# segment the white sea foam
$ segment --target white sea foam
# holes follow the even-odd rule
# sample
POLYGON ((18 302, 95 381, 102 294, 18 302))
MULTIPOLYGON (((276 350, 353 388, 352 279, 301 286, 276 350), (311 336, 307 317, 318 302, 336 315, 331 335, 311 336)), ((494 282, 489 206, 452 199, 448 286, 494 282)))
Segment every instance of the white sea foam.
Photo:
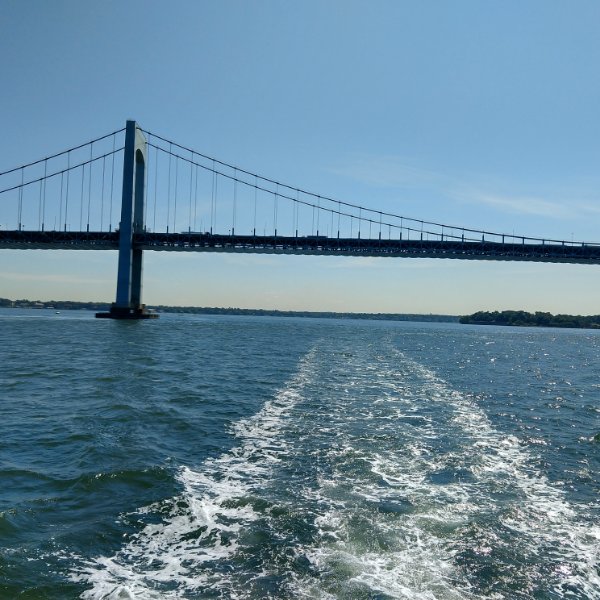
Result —
POLYGON ((499 521, 514 533, 515 551, 531 561, 552 557, 548 579, 555 593, 571 597, 600 598, 599 554, 600 548, 600 526, 582 523, 580 516, 581 507, 576 507, 567 502, 564 491, 549 482, 548 478, 537 468, 530 450, 521 444, 515 436, 503 434, 493 427, 489 419, 476 403, 451 388, 431 371, 422 365, 412 362, 413 367, 428 384, 434 401, 442 402, 453 409, 453 424, 467 435, 462 451, 474 477, 474 482, 463 489, 469 494, 472 511, 491 510, 491 490, 515 495, 512 501, 503 500, 502 510, 498 510, 499 521))
MULTIPOLYGON (((101 557, 85 565, 73 578, 91 585, 83 598, 194 598, 209 590, 228 598, 252 598, 252 591, 233 581, 231 572, 214 567, 244 554, 244 534, 261 518, 277 529, 277 517, 263 507, 276 501, 268 493, 279 468, 296 469, 307 456, 314 475, 313 480, 303 471, 287 507, 300 513, 313 535, 301 542, 292 539, 290 553, 309 564, 305 570, 264 564, 254 576, 268 575, 271 567, 288 579, 282 588, 289 597, 324 599, 378 596, 424 600, 511 599, 510 591, 479 590, 472 586, 467 568, 461 566, 460 553, 466 548, 479 557, 493 557, 498 536, 489 523, 502 527, 518 558, 541 571, 546 568, 547 589, 562 597, 600 598, 598 563, 600 527, 582 524, 581 507, 569 504, 563 491, 551 483, 537 467, 531 451, 514 437, 498 431, 475 401, 453 389, 428 368, 393 350, 375 357, 370 348, 358 348, 336 361, 327 355, 327 368, 320 372, 321 357, 312 352, 303 359, 296 377, 255 415, 232 426, 239 444, 226 454, 205 463, 200 471, 182 467, 177 475, 184 491, 175 499, 139 511, 161 516, 159 523, 147 525, 111 557, 101 557), (474 523, 483 529, 483 535, 473 540, 467 534, 474 523), (301 408, 301 419, 289 419, 293 413, 301 408)), ((536 576, 523 567, 522 577, 536 576)))
MULTIPOLYGON (((583 525, 579 509, 568 503, 562 490, 552 485, 544 474, 536 469, 532 454, 513 437, 496 430, 478 404, 452 388, 430 370, 398 353, 402 366, 411 372, 407 383, 383 360, 379 372, 369 372, 368 389, 379 380, 379 399, 372 404, 387 402, 388 414, 365 411, 352 415, 338 405, 338 414, 331 413, 329 422, 339 422, 341 437, 342 423, 355 418, 376 420, 383 428, 390 417, 405 423, 413 419, 420 425, 405 432, 404 444, 383 454, 375 448, 362 452, 344 440, 327 453, 330 464, 337 465, 327 478, 320 478, 317 489, 307 490, 322 512, 316 520, 321 541, 302 550, 317 572, 323 574, 320 581, 312 577, 298 577, 294 589, 299 598, 350 597, 360 588, 395 598, 442 599, 475 598, 511 598, 511 592, 478 592, 471 587, 466 572, 459 567, 458 554, 465 544, 460 535, 480 516, 488 516, 511 532, 516 553, 529 564, 521 575, 526 578, 544 576, 550 589, 561 597, 600 598, 600 583, 598 573, 599 526, 583 525), (371 478, 348 475, 344 454, 369 464, 371 473, 381 479, 379 485, 371 478), (444 436, 453 438, 453 448, 443 453, 433 448, 444 436), (448 416, 447 423, 415 409, 435 410, 435 403, 439 404, 438 413, 448 416), (445 470, 449 479, 440 484, 432 483, 432 477, 445 470), (375 511, 392 503, 391 519, 375 511), (372 536, 372 544, 361 543, 361 537, 372 536), (452 471, 462 471, 464 476, 452 477, 452 471), (361 518, 367 523, 358 528, 356 521, 361 518), (408 506, 392 505, 400 499, 408 506), (504 495, 500 503, 494 495, 504 495)), ((491 555, 496 534, 488 530, 487 539, 470 549, 479 556, 491 555)), ((365 392, 355 371, 349 371, 356 394, 365 392)))
POLYGON ((231 587, 229 573, 202 567, 232 557, 238 550, 240 532, 260 516, 253 506, 252 499, 259 495, 264 484, 271 476, 272 468, 286 455, 286 442, 281 436, 282 424, 290 410, 301 400, 303 388, 311 377, 315 352, 311 351, 302 360, 296 376, 255 415, 234 425, 233 430, 241 444, 217 458, 206 461, 200 471, 183 466, 176 477, 184 489, 179 496, 168 501, 140 509, 139 514, 161 514, 161 522, 148 524, 136 534, 113 556, 97 558, 87 562, 72 574, 72 579, 92 586, 81 597, 87 599, 163 599, 195 597, 205 589, 228 589, 227 598, 245 598, 244 590, 236 590, 231 587))
MULTIPOLYGON (((401 382, 385 360, 366 374, 361 366, 372 357, 367 354, 346 365, 348 380, 342 384, 354 390, 349 400, 328 403, 324 410, 329 410, 326 419, 337 431, 336 443, 322 452, 321 462, 329 466, 330 474, 319 476, 317 487, 304 489, 304 501, 317 504, 319 515, 314 521, 319 530, 315 543, 298 550, 308 559, 317 575, 298 576, 292 584, 293 596, 309 598, 345 598, 379 594, 392 598, 412 598, 426 600, 441 598, 456 600, 473 597, 470 585, 453 563, 454 553, 435 526, 427 526, 424 521, 442 517, 447 527, 449 513, 434 515, 432 506, 423 506, 423 499, 433 496, 432 484, 426 478, 431 454, 427 444, 437 436, 432 418, 416 410, 409 383, 401 382), (399 448, 392 444, 399 419, 415 429, 414 439, 408 437, 404 446, 399 448), (372 438, 364 443, 353 434, 353 423, 371 432, 372 438), (356 408, 358 398, 364 398, 372 409, 356 408), (384 455, 382 445, 390 451, 384 455)), ((329 390, 333 397, 343 398, 342 394, 329 390)))

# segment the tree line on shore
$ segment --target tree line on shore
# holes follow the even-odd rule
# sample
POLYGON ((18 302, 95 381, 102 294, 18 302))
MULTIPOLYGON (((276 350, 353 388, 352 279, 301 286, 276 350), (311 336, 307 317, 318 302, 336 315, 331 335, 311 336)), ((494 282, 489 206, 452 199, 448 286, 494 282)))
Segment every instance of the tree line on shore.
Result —
POLYGON ((518 311, 509 310, 505 311, 480 311, 467 316, 460 317, 459 322, 465 324, 513 326, 555 327, 564 328, 581 328, 600 329, 600 315, 585 316, 560 314, 554 315, 548 312, 539 312, 532 313, 524 311, 518 311))
MULTIPOLYGON (((274 316, 320 318, 332 318, 409 321, 434 322, 458 322, 458 317, 450 315, 393 313, 354 313, 319 311, 300 311, 257 309, 249 309, 230 307, 210 307, 150 305, 147 308, 164 313, 178 313, 253 316, 274 316)), ((9 308, 25 308, 40 309, 47 308, 63 310, 78 310, 109 311, 110 303, 96 302, 61 301, 56 300, 44 301, 23 299, 15 300, 0 298, 0 307, 9 308)))

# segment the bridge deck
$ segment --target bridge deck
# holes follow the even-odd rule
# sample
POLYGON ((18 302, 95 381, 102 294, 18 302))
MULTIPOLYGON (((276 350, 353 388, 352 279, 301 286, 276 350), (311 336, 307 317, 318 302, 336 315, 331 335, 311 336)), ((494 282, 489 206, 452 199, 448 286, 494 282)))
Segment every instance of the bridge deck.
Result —
MULTIPOLYGON (((205 233, 143 233, 134 235, 134 245, 142 250, 188 252, 229 252, 298 255, 428 258, 471 260, 523 261, 582 264, 600 264, 600 245, 559 243, 509 243, 486 241, 435 240, 343 239, 311 236, 303 237, 238 235, 213 235, 205 233)), ((49 231, 44 232, 0 231, 0 249, 118 250, 118 232, 71 232, 49 231)))

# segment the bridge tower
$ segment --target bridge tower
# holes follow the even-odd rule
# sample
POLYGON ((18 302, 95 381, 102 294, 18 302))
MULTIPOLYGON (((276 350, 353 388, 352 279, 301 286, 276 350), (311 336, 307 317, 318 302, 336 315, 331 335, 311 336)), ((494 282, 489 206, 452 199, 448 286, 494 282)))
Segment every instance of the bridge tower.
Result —
POLYGON ((137 319, 158 318, 157 314, 147 312, 142 301, 142 250, 133 246, 133 235, 144 231, 145 193, 145 182, 147 155, 147 143, 145 137, 135 121, 128 120, 126 124, 124 155, 121 218, 119 230, 119 250, 116 301, 112 305, 109 313, 97 313, 96 318, 137 319))

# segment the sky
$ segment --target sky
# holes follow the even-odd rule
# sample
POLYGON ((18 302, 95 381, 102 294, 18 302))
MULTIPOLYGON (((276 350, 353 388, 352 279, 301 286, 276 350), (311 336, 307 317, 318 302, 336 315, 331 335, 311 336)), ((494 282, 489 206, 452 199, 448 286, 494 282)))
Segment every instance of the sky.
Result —
MULTIPOLYGON (((147 130, 234 165, 325 196, 410 217, 468 227, 547 238, 600 242, 600 35, 600 2, 584 0, 422 1, 236 1, 4 0, 0 28, 2 67, 0 173, 123 127, 132 118, 147 130)), ((304 310, 464 314, 480 310, 524 309, 577 314, 600 314, 600 267, 592 266, 427 259, 270 256, 221 254, 144 252, 144 302, 160 304, 304 310)), ((116 252, 0 251, 0 256, 0 297, 114 301, 116 285, 116 252)), ((11 229, 11 201, 0 196, 0 227, 11 229)))

